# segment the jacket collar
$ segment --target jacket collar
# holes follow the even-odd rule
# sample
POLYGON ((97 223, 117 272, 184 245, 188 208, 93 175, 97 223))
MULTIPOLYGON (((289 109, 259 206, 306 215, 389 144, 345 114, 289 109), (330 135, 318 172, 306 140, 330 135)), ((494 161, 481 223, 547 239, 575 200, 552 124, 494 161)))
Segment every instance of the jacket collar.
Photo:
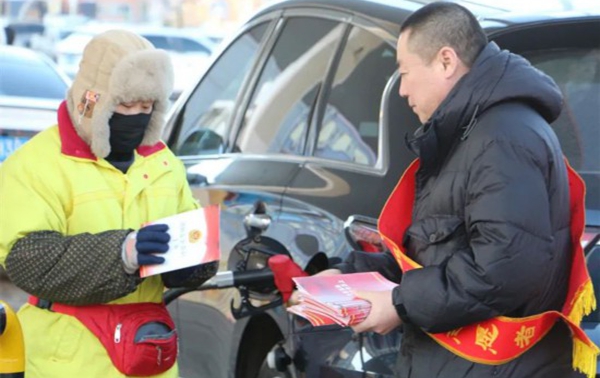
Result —
MULTIPOLYGON (((58 125, 61 144, 61 152, 68 156, 90 160, 97 161, 98 159, 92 152, 89 145, 78 135, 73 125, 67 108, 66 101, 63 101, 60 105, 58 111, 58 125)), ((166 148, 166 145, 160 141, 155 144, 150 146, 146 145, 139 146, 136 150, 138 154, 144 157, 147 157, 166 148)))

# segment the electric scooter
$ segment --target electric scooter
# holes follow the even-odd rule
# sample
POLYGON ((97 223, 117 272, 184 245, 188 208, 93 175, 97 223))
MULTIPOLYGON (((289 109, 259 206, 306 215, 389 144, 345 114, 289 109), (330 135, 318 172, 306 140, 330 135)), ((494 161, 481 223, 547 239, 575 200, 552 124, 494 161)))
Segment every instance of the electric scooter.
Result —
POLYGON ((24 344, 21 326, 19 321, 13 309, 5 302, 0 300, 0 378, 24 378, 25 361, 24 344))

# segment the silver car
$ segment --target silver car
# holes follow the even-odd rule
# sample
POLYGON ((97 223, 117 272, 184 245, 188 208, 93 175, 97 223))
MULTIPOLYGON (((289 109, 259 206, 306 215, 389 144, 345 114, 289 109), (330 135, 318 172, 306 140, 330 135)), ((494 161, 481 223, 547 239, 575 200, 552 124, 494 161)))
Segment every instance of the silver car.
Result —
POLYGON ((40 54, 26 48, 11 46, 0 46, 0 163, 27 140, 40 131, 56 123, 56 110, 65 96, 70 84, 70 80, 51 60, 40 54))

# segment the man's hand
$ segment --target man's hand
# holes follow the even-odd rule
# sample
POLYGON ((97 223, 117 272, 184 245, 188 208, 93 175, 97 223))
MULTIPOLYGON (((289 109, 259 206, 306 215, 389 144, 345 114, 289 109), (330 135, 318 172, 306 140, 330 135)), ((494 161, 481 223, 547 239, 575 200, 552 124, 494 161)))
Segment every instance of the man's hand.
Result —
MULTIPOLYGON (((312 275, 315 276, 319 276, 338 275, 342 272, 338 269, 327 269, 312 275)), ((299 303, 299 294, 298 290, 294 290, 291 295, 288 301, 287 300, 287 305, 291 306, 299 303)))
POLYGON ((371 303, 371 309, 367 318, 362 322, 351 327, 356 333, 371 331, 383 335, 388 333, 396 328, 401 324, 401 320, 398 315, 392 301, 392 290, 387 291, 355 291, 356 297, 367 300, 371 303))

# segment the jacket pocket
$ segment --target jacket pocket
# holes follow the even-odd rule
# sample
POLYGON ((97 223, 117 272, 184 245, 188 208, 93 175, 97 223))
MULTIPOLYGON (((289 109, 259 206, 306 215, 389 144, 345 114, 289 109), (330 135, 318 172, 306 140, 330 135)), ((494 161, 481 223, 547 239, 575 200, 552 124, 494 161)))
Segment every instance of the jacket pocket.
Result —
POLYGON ((437 244, 447 241, 462 231, 464 234, 464 222, 462 218, 455 216, 436 216, 426 218, 412 224, 406 233, 411 237, 418 239, 420 241, 430 245, 437 244))

